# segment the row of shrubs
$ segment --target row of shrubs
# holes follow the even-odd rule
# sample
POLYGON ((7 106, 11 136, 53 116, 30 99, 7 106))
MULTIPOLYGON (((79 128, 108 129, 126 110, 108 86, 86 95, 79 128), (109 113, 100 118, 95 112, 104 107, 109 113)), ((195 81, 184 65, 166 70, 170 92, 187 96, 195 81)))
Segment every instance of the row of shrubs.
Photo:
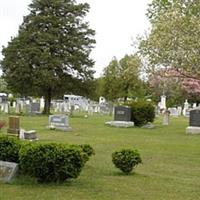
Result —
POLYGON ((38 182, 61 182, 66 180, 70 178, 77 178, 86 162, 89 160, 89 157, 95 154, 94 150, 91 146, 87 144, 81 145, 71 145, 51 143, 45 143, 47 144, 39 143, 33 143, 21 141, 16 138, 5 136, 0 136, 0 160, 19 163, 20 173, 24 175, 28 175, 37 179, 38 182))
MULTIPOLYGON (((28 175, 37 179, 38 182, 62 182, 70 178, 77 178, 86 162, 88 161, 91 156, 95 154, 94 150, 91 146, 87 144, 79 145, 70 145, 51 143, 32 143, 18 140, 18 139, 6 136, 0 136, 0 160, 19 163, 20 173, 24 175, 28 175)), ((112 160, 115 166, 127 175, 133 170, 135 166, 142 162, 140 155, 137 150, 129 149, 123 149, 119 151, 115 151, 112 155, 112 160)))
POLYGON ((155 118, 155 108, 151 102, 149 102, 140 100, 138 101, 128 102, 123 105, 125 105, 131 107, 131 120, 134 122, 135 126, 141 126, 147 124, 149 122, 153 122, 155 118))

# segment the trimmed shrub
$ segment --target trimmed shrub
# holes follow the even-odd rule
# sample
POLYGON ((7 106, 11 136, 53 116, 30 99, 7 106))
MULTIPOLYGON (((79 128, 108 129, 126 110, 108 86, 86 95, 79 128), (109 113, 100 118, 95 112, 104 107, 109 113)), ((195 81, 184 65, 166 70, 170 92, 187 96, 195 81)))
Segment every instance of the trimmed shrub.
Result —
POLYGON ((149 122, 153 122, 155 117, 155 109, 151 102, 144 101, 136 101, 126 104, 127 105, 131 107, 132 111, 132 116, 131 116, 133 123, 134 121, 135 126, 141 126, 147 124, 149 122))
POLYGON ((128 174, 132 171, 135 166, 142 162, 139 152, 137 150, 127 149, 121 149, 123 150, 113 152, 112 157, 112 161, 115 166, 120 169, 123 173, 128 174))
POLYGON ((0 160, 5 161, 11 162, 15 162, 18 163, 19 161, 19 151, 21 147, 21 145, 18 139, 16 138, 5 136, 0 136, 0 160))
POLYGON ((85 163, 85 154, 79 146, 68 146, 61 144, 49 143, 51 144, 36 144, 23 146, 20 151, 20 165, 22 173, 36 178, 40 182, 62 182, 70 178, 77 178, 81 171, 85 163))
POLYGON ((79 145, 83 151, 83 152, 87 154, 88 158, 92 156, 93 155, 95 155, 95 150, 88 144, 82 144, 80 145, 79 145))

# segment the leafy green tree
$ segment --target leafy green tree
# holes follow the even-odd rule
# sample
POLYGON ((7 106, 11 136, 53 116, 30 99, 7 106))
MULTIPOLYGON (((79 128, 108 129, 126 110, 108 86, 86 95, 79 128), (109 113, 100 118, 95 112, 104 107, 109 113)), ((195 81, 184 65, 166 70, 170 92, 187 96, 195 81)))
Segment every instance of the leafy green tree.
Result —
POLYGON ((119 63, 116 57, 114 57, 112 61, 109 64, 104 70, 104 73, 103 77, 104 81, 103 96, 107 99, 111 101, 115 100, 120 97, 120 92, 119 87, 120 89, 120 85, 119 78, 120 80, 119 67, 119 63))
POLYGON ((142 63, 139 57, 135 54, 136 55, 125 55, 119 62, 119 67, 120 81, 119 79, 120 85, 120 96, 125 98, 123 99, 126 101, 128 97, 137 97, 138 93, 138 92, 142 87, 142 80, 138 77, 140 76, 140 72, 142 65, 142 63))
POLYGON ((7 87, 7 83, 5 81, 1 76, 0 78, 0 92, 7 93, 9 92, 7 87))
POLYGON ((102 82, 103 88, 103 96, 104 96, 109 100, 115 100, 119 98, 123 98, 125 102, 126 101, 128 97, 134 98, 139 97, 144 97, 146 94, 146 86, 143 80, 141 80, 140 75, 141 70, 142 66, 142 63, 140 59, 136 54, 132 55, 126 55, 119 61, 115 58, 111 61, 109 65, 104 69, 104 73, 102 82))
POLYGON ((89 6, 87 3, 81 4, 77 4, 75 0, 33 0, 29 7, 30 7, 30 14, 25 17, 23 22, 19 29, 18 35, 10 41, 7 47, 4 47, 2 52, 4 57, 1 63, 3 71, 3 75, 8 84, 8 87, 15 93, 19 93, 24 96, 31 95, 44 96, 45 100, 45 104, 44 113, 49 113, 51 98, 65 92, 79 87, 79 83, 85 82, 93 76, 93 72, 92 67, 94 62, 88 57, 95 42, 94 37, 94 31, 90 29, 88 23, 83 20, 89 10, 89 6))
POLYGON ((167 67, 172 67, 180 73, 184 77, 188 77, 198 79, 200 79, 200 56, 199 58, 200 50, 200 16, 199 12, 200 6, 200 1, 193 1, 171 0, 154 0, 150 7, 149 6, 148 14, 152 27, 150 34, 145 39, 141 41, 140 47, 141 53, 148 59, 150 67, 153 71, 161 66, 167 67))

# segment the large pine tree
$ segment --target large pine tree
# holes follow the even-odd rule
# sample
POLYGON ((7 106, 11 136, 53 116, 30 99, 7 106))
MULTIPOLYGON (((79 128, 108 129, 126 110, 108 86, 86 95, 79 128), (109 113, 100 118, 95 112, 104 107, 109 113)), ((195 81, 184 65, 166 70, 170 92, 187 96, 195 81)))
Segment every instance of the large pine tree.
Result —
POLYGON ((25 96, 30 95, 44 96, 45 100, 45 104, 44 113, 49 113, 51 98, 68 90, 79 85, 78 82, 82 82, 91 78, 93 74, 92 66, 95 63, 88 57, 95 42, 94 38, 94 31, 90 29, 88 23, 83 19, 89 10, 89 6, 87 3, 81 4, 77 4, 75 0, 33 0, 32 4, 29 5, 30 10, 30 14, 24 18, 23 22, 16 37, 12 38, 7 47, 4 47, 2 53, 4 57, 1 63, 3 71, 3 76, 7 82, 10 89, 15 92, 25 96))

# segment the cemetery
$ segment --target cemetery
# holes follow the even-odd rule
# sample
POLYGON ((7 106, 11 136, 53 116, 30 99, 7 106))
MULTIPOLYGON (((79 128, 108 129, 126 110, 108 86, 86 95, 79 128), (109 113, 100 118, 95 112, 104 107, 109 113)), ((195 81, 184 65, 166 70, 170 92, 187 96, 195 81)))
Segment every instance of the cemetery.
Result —
MULTIPOLYGON (((190 197, 195 197, 199 192, 198 187, 193 184, 199 180, 198 175, 200 162, 198 156, 200 142, 198 134, 185 133, 188 126, 193 126, 198 128, 199 124, 197 117, 199 111, 195 111, 195 115, 191 114, 191 118, 183 116, 175 117, 168 115, 170 120, 166 127, 163 123, 163 118, 165 114, 160 114, 152 123, 155 127, 152 129, 143 129, 142 127, 134 126, 130 128, 106 126, 105 123, 114 120, 126 122, 130 120, 130 113, 125 116, 115 116, 118 114, 123 114, 122 111, 126 111, 128 107, 117 107, 111 116, 108 114, 95 113, 86 119, 84 112, 75 111, 73 115, 66 118, 64 114, 57 114, 48 116, 38 115, 20 115, 16 117, 1 112, 1 120, 5 120, 7 125, 1 129, 0 136, 9 135, 10 138, 15 138, 19 136, 19 127, 25 130, 30 130, 34 129, 37 133, 38 140, 31 140, 22 138, 21 141, 26 140, 30 145, 47 143, 52 144, 52 142, 59 144, 88 144, 94 149, 95 153, 83 167, 78 178, 68 180, 59 184, 45 185, 45 189, 33 178, 15 172, 18 168, 18 164, 12 162, 8 164, 4 161, 0 161, 0 168, 2 172, 0 181, 1 193, 4 199, 11 199, 13 195, 22 199, 34 199, 36 193, 39 194, 41 199, 49 198, 50 199, 65 199, 69 197, 69 193, 73 194, 73 199, 79 199, 84 192, 85 199, 106 199, 108 198, 123 199, 124 195, 129 199, 136 195, 138 199, 143 198, 148 194, 148 199, 162 198, 173 199, 180 199, 185 196, 190 197), (138 150, 141 156, 142 162, 129 175, 125 175, 116 168, 112 162, 112 154, 115 155, 113 152, 124 148, 133 148, 138 150), (50 129, 49 125, 58 126, 58 128, 50 129), (67 127, 73 129, 69 131, 62 131, 67 127), (165 185, 164 189, 159 185, 165 185), (143 188, 143 193, 139 188, 143 188), (181 191, 184 186, 185 190, 181 191), (46 192, 42 192, 43 188, 46 192), (98 190, 102 190, 97 194, 98 190)), ((31 158, 25 157, 26 163, 31 158)), ((124 173, 129 169, 124 168, 124 173)), ((118 167, 118 162, 114 161, 118 167)))
POLYGON ((136 200, 187 200, 200 199, 200 59, 199 54, 200 44, 199 39, 200 5, 199 1, 162 0, 126 1, 126 3, 111 0, 106 4, 102 1, 88 1, 82 2, 70 0, 30 0, 27 12, 18 27, 18 32, 13 32, 11 38, 7 32, 15 30, 7 25, 6 16, 9 10, 17 16, 21 11, 23 0, 18 3, 1 0, 0 6, 7 5, 6 11, 0 17, 3 23, 2 30, 8 36, 5 43, 1 43, 0 58, 0 200, 136 200), (149 30, 142 34, 137 34, 135 38, 128 34, 127 17, 133 19, 128 25, 134 32, 139 27, 135 22, 145 25, 137 16, 137 12, 142 13, 138 4, 146 2, 146 16, 150 23, 149 30), (100 32, 101 26, 97 26, 96 30, 90 27, 90 17, 86 18, 87 14, 95 4, 100 12, 91 11, 92 20, 98 19, 93 25, 100 22, 106 31, 100 32), (130 36, 132 45, 126 43, 130 36), (125 13, 136 14, 133 18, 125 13), (125 54, 120 58, 114 56, 125 54))

